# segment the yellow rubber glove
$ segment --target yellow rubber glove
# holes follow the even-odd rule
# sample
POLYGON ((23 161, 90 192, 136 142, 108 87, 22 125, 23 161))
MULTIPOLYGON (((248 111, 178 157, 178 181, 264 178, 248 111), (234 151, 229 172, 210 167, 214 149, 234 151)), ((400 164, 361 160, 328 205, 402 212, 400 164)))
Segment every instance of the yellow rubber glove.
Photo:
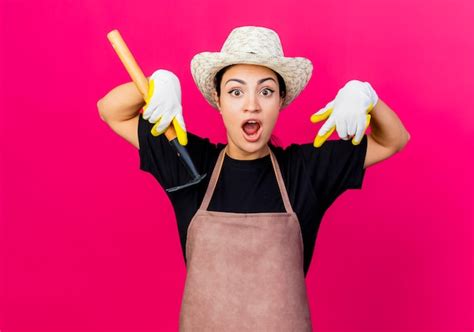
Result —
POLYGON ((151 131, 152 135, 157 136, 165 132, 172 122, 177 135, 178 142, 184 146, 187 144, 187 133, 182 113, 181 96, 181 89, 179 80, 173 72, 161 69, 154 72, 149 79, 149 87, 148 92, 143 109, 143 118, 151 123, 155 124, 151 131))
POLYGON ((369 125, 371 117, 370 112, 378 101, 378 97, 375 91, 368 82, 363 82, 356 80, 350 80, 344 87, 339 90, 335 99, 330 102, 323 108, 311 116, 311 122, 316 123, 328 119, 320 129, 314 140, 313 146, 319 148, 336 129, 339 137, 345 141, 353 137, 352 144, 359 145, 365 132, 369 125))

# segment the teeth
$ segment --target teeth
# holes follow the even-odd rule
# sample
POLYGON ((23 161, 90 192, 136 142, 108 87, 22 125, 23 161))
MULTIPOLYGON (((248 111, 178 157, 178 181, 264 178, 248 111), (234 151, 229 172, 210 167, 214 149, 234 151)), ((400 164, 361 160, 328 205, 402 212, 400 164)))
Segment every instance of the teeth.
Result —
POLYGON ((252 120, 248 121, 248 123, 254 124, 257 122, 255 121, 252 120))

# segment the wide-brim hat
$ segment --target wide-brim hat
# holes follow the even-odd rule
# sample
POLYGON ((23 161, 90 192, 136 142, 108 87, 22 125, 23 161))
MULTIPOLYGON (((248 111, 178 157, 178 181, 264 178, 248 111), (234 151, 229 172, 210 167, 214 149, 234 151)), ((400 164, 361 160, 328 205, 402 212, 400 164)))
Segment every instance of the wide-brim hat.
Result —
POLYGON ((194 81, 201 92, 210 105, 217 109, 218 108, 213 97, 213 92, 215 92, 214 78, 218 71, 229 65, 236 64, 252 64, 264 66, 273 70, 282 76, 286 86, 286 95, 281 108, 288 106, 301 92, 307 84, 312 74, 313 67, 311 61, 303 57, 285 57, 283 51, 279 36, 275 31, 264 27, 248 26, 233 29, 224 43, 220 52, 203 52, 195 55, 191 61, 191 70, 194 81))

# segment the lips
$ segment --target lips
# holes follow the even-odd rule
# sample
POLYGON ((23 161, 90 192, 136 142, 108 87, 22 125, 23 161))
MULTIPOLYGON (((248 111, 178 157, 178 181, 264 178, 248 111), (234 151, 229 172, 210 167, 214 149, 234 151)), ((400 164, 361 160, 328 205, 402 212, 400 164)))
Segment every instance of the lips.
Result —
POLYGON ((263 129, 261 121, 257 119, 246 119, 246 120, 242 122, 241 126, 244 138, 248 141, 251 142, 256 142, 260 138, 263 131, 263 129))

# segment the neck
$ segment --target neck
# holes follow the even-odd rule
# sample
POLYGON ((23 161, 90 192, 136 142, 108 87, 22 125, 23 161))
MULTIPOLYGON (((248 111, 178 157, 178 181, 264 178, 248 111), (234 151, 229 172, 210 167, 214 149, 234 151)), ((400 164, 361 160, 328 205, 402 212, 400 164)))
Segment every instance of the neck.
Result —
POLYGON ((226 147, 226 154, 233 159, 242 160, 252 160, 261 158, 266 156, 270 153, 270 149, 268 145, 266 145, 257 151, 251 152, 240 149, 232 144, 228 144, 226 147))

